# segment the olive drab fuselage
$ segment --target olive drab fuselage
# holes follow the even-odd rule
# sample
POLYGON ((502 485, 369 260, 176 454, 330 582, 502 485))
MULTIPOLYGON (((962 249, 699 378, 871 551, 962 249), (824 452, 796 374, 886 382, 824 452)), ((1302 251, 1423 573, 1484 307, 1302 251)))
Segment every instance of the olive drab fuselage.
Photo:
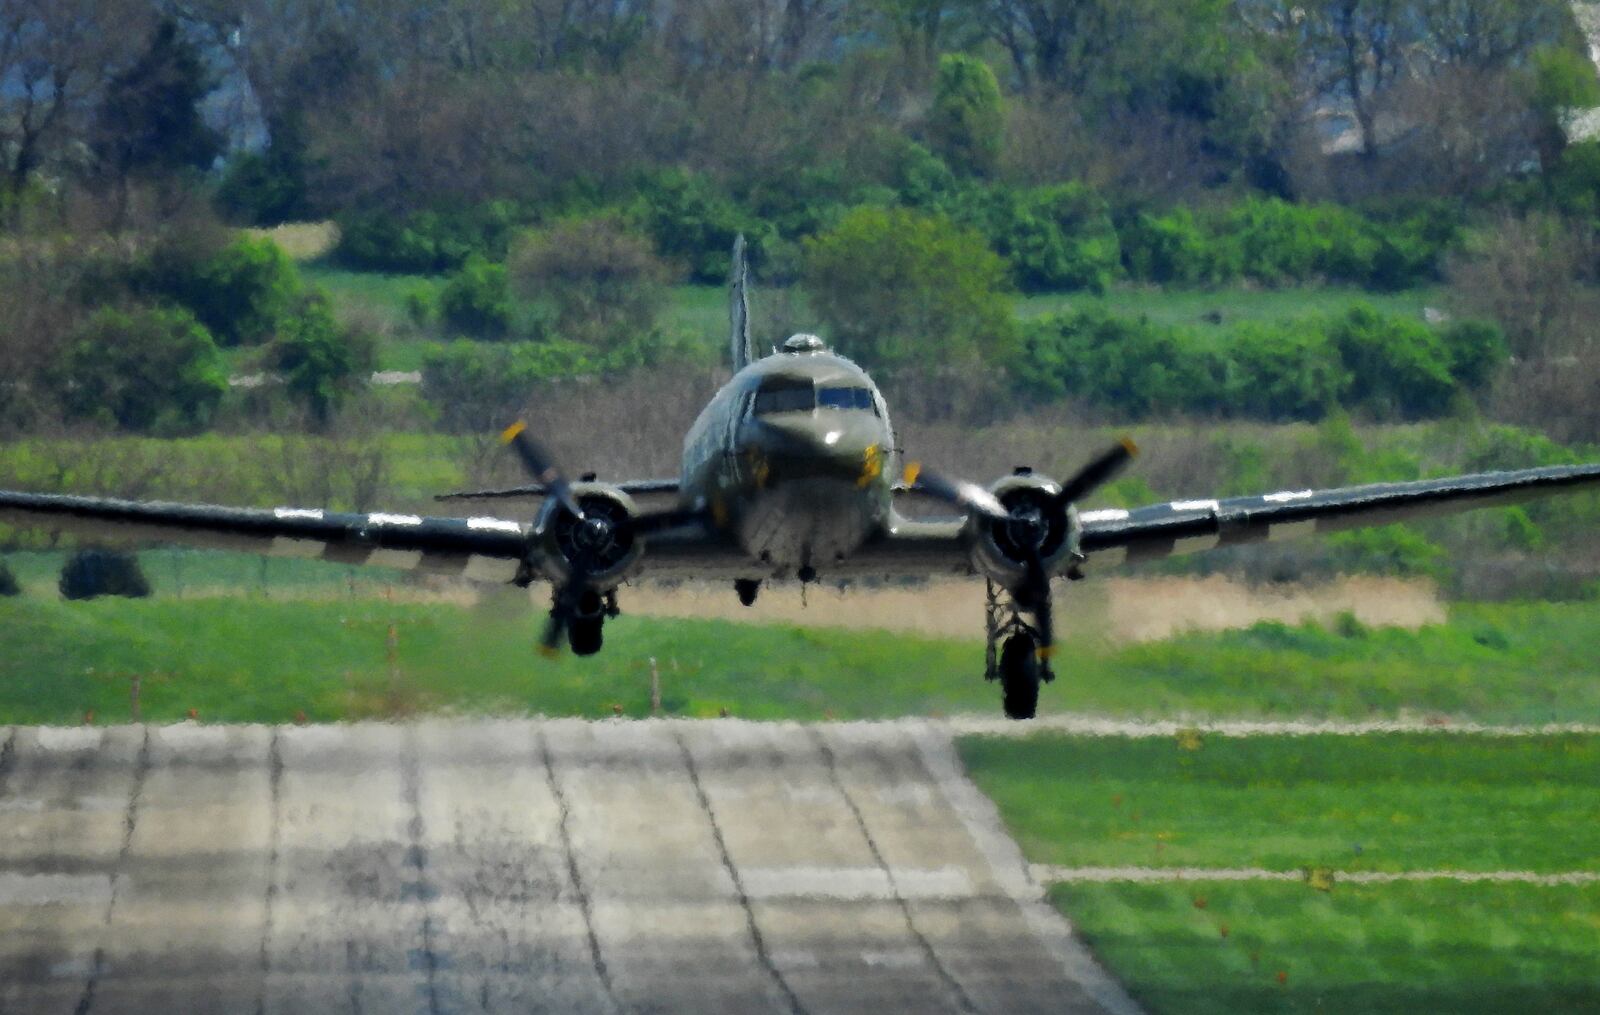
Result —
POLYGON ((704 504, 715 527, 738 542, 743 550, 776 572, 826 568, 890 525, 898 455, 885 401, 865 371, 849 360, 824 350, 818 342, 798 343, 799 349, 779 352, 745 366, 711 398, 685 439, 681 488, 684 501, 704 504))

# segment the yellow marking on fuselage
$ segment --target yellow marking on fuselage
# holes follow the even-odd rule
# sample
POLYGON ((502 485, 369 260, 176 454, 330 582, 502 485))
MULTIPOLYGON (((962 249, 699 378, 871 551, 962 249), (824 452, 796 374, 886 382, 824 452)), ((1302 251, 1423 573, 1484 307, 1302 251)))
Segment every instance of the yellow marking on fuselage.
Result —
POLYGON ((883 458, 880 445, 874 444, 867 447, 863 454, 863 465, 862 472, 857 481, 858 488, 865 489, 870 485, 882 474, 883 464, 883 458))

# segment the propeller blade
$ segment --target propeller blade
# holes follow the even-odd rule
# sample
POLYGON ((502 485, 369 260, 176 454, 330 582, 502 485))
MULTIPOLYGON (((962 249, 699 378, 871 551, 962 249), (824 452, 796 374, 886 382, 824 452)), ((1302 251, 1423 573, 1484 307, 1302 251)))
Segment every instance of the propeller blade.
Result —
POLYGON ((1124 438, 1084 466, 1078 473, 1065 483, 1057 499, 1061 505, 1077 502, 1111 479, 1127 465, 1138 453, 1138 448, 1130 438, 1124 438))
POLYGON ((584 514, 567 480, 548 453, 529 433, 525 422, 519 420, 501 434, 501 441, 513 448, 532 477, 544 486, 550 496, 555 496, 569 512, 581 520, 584 514))
POLYGON ((907 489, 928 495, 995 521, 1010 521, 1011 515, 1000 501, 989 491, 971 482, 952 480, 931 470, 925 469, 918 463, 910 463, 905 470, 903 482, 907 489))

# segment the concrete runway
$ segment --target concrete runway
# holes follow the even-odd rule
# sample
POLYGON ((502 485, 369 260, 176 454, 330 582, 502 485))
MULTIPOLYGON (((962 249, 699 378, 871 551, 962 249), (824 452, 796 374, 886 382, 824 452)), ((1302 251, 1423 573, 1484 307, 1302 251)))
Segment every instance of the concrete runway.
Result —
POLYGON ((990 803, 963 776, 945 727, 916 723, 809 726, 721 721, 586 722, 562 720, 297 727, 0 728, 0 1012, 375 1012, 1059 1012, 1136 1010, 1046 903, 990 803))

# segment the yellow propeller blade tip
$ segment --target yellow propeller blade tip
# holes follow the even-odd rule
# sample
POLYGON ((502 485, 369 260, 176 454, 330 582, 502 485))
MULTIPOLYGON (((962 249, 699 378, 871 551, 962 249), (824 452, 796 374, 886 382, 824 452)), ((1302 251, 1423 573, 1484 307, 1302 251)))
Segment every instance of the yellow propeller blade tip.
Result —
POLYGON ((525 422, 519 420, 503 431, 500 437, 502 443, 509 444, 527 428, 525 422))
POLYGON ((1136 443, 1129 437, 1122 437, 1119 442, 1122 447, 1132 456, 1136 456, 1141 452, 1136 443))
POLYGON ((917 480, 920 475, 921 467, 920 463, 914 462, 908 464, 904 472, 903 483, 907 486, 914 486, 917 480))

